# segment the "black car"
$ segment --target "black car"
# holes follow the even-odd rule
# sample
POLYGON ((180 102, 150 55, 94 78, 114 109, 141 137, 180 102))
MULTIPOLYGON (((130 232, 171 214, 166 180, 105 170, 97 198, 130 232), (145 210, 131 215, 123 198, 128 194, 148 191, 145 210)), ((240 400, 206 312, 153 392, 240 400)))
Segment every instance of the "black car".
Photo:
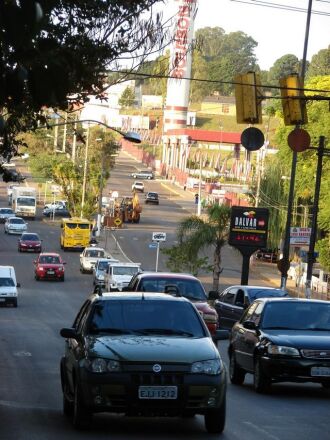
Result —
POLYGON ((152 204, 159 204, 159 196, 157 192, 149 192, 146 194, 145 203, 147 204, 151 203, 152 204))
POLYGON ((225 423, 226 381, 226 371, 217 349, 201 317, 196 309, 187 299, 173 297, 169 295, 143 292, 135 293, 116 293, 90 296, 82 306, 71 328, 63 328, 60 333, 66 340, 65 354, 61 361, 61 379, 63 394, 63 412, 73 418, 73 423, 76 428, 84 428, 89 425, 93 413, 103 412, 118 413, 135 416, 178 416, 187 417, 202 413, 205 418, 205 426, 208 432, 219 433, 223 431, 225 423))
POLYGON ((284 297, 289 296, 287 292, 277 288, 258 286, 234 285, 227 288, 219 294, 219 298, 215 302, 215 308, 218 314, 219 320, 219 328, 229 330, 231 329, 235 322, 239 320, 247 307, 257 298, 270 297, 284 297))
POLYGON ((71 216, 69 210, 64 206, 58 206, 54 208, 45 208, 43 211, 43 215, 50 218, 55 217, 61 217, 61 218, 65 217, 69 217, 71 216))
POLYGON ((259 250, 258 250, 256 254, 256 257, 258 260, 265 261, 273 263, 276 263, 278 260, 278 249, 264 248, 259 250))
POLYGON ((246 311, 239 322, 234 325, 230 336, 228 352, 230 361, 230 379, 233 384, 243 384, 246 373, 252 373, 254 377, 254 387, 257 392, 267 392, 273 382, 314 382, 319 383, 326 388, 330 388, 330 303, 326 301, 288 298, 263 298, 255 301, 246 311))

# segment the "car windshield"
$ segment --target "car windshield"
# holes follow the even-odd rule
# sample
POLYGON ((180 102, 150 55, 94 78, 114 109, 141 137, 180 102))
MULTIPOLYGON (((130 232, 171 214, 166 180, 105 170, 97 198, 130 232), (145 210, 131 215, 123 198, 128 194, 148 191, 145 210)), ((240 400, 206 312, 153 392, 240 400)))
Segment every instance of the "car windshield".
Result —
POLYGON ((180 336, 184 335, 197 338, 201 338, 206 336, 205 331, 194 308, 188 303, 167 301, 149 300, 127 300, 123 301, 111 300, 96 304, 92 312, 89 324, 89 333, 94 334, 129 334, 133 333, 141 336, 148 335, 159 335, 180 336))
POLYGON ((105 256, 105 252, 101 250, 97 250, 93 249, 94 250, 90 250, 86 251, 85 256, 85 257, 92 258, 100 258, 105 256))
POLYGON ((176 295, 180 295, 193 300, 200 300, 205 301, 207 298, 204 290, 202 286, 198 280, 178 278, 173 277, 160 277, 147 277, 142 279, 138 290, 142 291, 153 292, 168 293, 176 295))
POLYGON ((14 282, 12 278, 0 278, 0 287, 13 287, 15 286, 14 282))
POLYGON ((24 234, 23 236, 22 234, 21 240, 24 241, 24 240, 29 241, 39 241, 39 237, 37 235, 33 234, 24 234))
POLYGON ((109 262, 105 261, 100 261, 99 260, 98 265, 97 267, 99 271, 106 271, 107 268, 109 264, 109 262))
POLYGON ((13 214, 13 211, 10 209, 5 208, 0 210, 0 214, 13 214))
POLYGON ((26 197, 22 198, 18 197, 17 199, 17 203, 18 205, 31 206, 35 206, 36 202, 35 198, 30 198, 26 197))
POLYGON ((158 194, 156 193, 148 193, 148 197, 153 198, 158 198, 158 194))
POLYGON ((296 330, 319 330, 330 331, 330 303, 322 303, 315 301, 308 302, 302 301, 297 301, 289 302, 284 300, 279 302, 274 302, 266 304, 260 327, 264 329, 273 329, 282 328, 296 330))
POLYGON ((139 269, 138 267, 120 266, 114 266, 112 269, 112 274, 115 275, 128 275, 132 276, 136 274, 137 273, 139 269))
POLYGON ((13 218, 9 221, 13 224, 23 224, 25 223, 23 219, 17 218, 13 218))
POLYGON ((258 298, 267 297, 283 297, 288 296, 288 293, 279 289, 267 289, 257 288, 255 289, 249 289, 248 292, 249 296, 251 300, 252 301, 258 298))
POLYGON ((44 264, 59 264, 60 262, 60 260, 58 256, 40 256, 39 263, 44 264))

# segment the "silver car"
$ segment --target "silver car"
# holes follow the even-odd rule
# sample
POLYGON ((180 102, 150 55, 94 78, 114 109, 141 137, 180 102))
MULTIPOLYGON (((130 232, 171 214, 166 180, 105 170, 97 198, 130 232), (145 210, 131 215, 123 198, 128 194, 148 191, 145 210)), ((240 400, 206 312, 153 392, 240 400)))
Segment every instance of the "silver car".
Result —
POLYGON ((22 217, 10 217, 6 219, 4 227, 4 232, 8 234, 21 234, 27 230, 27 224, 22 217))
POLYGON ((16 216, 15 215, 14 211, 10 208, 6 208, 2 207, 1 209, 0 207, 0 223, 4 223, 5 222, 7 218, 12 217, 16 216))
POLYGON ((118 262, 118 260, 108 257, 110 258, 98 258, 96 262, 94 267, 93 265, 93 284, 94 286, 98 286, 105 287, 105 273, 109 264, 109 263, 118 262))

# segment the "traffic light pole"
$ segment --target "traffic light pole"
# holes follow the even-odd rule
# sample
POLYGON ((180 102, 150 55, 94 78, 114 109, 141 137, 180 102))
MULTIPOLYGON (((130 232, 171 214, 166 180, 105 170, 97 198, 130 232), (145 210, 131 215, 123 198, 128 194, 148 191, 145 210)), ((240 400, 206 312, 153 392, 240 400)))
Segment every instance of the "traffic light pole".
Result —
POLYGON ((306 298, 311 298, 311 290, 312 286, 311 284, 313 268, 314 260, 314 255, 316 239, 317 231, 317 221, 319 200, 321 181, 322 172, 323 164, 323 157, 325 153, 329 153, 330 150, 325 149, 325 137, 320 135, 319 141, 319 145, 317 151, 318 158, 317 165, 317 170, 316 175, 314 196, 313 209, 310 241, 309 248, 307 255, 307 268, 306 279, 305 288, 306 286, 305 294, 306 298))

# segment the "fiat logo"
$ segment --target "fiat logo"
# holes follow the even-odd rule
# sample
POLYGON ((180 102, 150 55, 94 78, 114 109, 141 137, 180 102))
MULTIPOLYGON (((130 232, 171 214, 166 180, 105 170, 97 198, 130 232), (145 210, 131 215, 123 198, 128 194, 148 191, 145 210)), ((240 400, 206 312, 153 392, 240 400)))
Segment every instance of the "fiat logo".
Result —
POLYGON ((156 373, 160 372, 161 370, 161 366, 159 364, 155 364, 154 366, 153 364, 152 370, 156 373))

